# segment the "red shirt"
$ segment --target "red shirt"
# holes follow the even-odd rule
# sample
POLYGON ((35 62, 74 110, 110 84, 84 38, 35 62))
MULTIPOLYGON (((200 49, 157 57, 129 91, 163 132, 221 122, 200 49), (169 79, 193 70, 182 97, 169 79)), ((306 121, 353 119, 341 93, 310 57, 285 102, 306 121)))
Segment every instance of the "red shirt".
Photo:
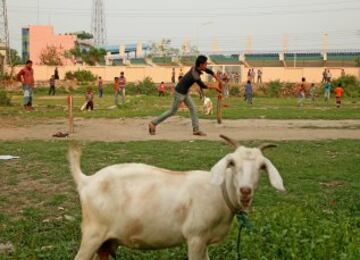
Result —
POLYGON ((120 83, 119 80, 115 80, 114 83, 114 88, 115 92, 119 91, 120 87, 120 83))
POLYGON ((160 84, 158 88, 158 91, 161 92, 165 92, 165 84, 160 84))
POLYGON ((343 88, 339 87, 336 87, 335 90, 336 97, 342 97, 344 91, 343 88))
POLYGON ((17 75, 17 80, 23 82, 24 85, 28 85, 32 86, 34 85, 34 81, 33 70, 34 69, 26 67, 22 69, 21 69, 17 75))
POLYGON ((125 88, 126 82, 126 80, 124 76, 120 76, 119 79, 119 84, 120 88, 125 88))

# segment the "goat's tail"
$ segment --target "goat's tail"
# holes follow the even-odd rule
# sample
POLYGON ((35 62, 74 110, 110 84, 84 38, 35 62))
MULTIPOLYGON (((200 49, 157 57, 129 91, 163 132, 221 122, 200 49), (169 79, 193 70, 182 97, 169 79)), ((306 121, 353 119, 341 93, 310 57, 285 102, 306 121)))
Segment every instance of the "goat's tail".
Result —
POLYGON ((87 176, 83 174, 80 165, 81 151, 80 146, 72 142, 69 146, 68 158, 70 166, 70 170, 77 186, 78 190, 86 183, 87 176))

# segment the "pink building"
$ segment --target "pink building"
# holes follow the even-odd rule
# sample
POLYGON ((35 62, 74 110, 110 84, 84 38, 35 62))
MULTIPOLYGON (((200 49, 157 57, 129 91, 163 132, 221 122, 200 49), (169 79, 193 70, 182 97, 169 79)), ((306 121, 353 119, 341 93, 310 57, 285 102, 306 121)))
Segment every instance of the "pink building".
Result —
MULTIPOLYGON (((31 59, 35 65, 40 65, 40 56, 41 52, 49 46, 55 46, 60 54, 75 47, 76 36, 72 35, 62 35, 54 34, 53 26, 44 26, 32 25, 27 28, 22 28, 22 45, 23 51, 22 55, 24 60, 31 59)), ((62 54, 61 57, 63 65, 69 65, 73 64, 73 60, 64 58, 62 54)))

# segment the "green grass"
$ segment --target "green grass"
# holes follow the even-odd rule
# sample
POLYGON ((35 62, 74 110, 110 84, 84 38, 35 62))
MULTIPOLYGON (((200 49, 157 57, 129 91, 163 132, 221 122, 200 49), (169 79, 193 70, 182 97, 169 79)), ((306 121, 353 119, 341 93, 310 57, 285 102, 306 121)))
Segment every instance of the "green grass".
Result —
MULTIPOLYGON (((360 255, 360 140, 338 140, 336 141, 297 141, 279 142, 279 147, 266 152, 283 177, 288 192, 284 194, 277 193, 268 183, 266 173, 261 179, 249 217, 254 226, 253 232, 246 231, 242 232, 241 251, 243 259, 359 259, 360 255), (337 180, 341 185, 334 187, 323 185, 337 180)), ((10 255, 0 254, 0 259, 71 259, 75 255, 80 243, 80 225, 81 215, 79 201, 66 161, 67 142, 59 141, 23 141, 19 142, 0 142, 0 154, 12 154, 20 156, 20 160, 0 161, 0 243, 11 242, 16 250, 10 255), (74 220, 64 217, 73 216, 74 220)), ((83 144, 82 168, 85 173, 91 174, 108 165, 125 162, 141 162, 176 170, 202 169, 208 170, 221 158, 231 150, 228 146, 212 141, 171 142, 167 140, 146 142, 111 143, 95 142, 83 144)), ((118 250, 118 259, 184 259, 186 255, 185 246, 166 250, 144 252, 122 248, 118 250)), ((234 221, 233 228, 225 241, 218 245, 210 248, 210 259, 235 259, 235 246, 237 225, 234 221)), ((245 142, 246 145, 255 146, 258 142, 245 142)))
MULTIPOLYGON (((242 97, 231 97, 224 102, 230 106, 223 108, 223 119, 230 119, 264 118, 269 119, 360 119, 360 99, 352 98, 344 98, 341 109, 336 109, 334 98, 326 105, 320 97, 314 104, 308 99, 303 107, 297 107, 296 98, 275 98, 255 97, 253 106, 246 105, 242 97)), ((172 101, 172 97, 168 95, 164 97, 137 95, 129 95, 126 103, 115 109, 109 109, 114 103, 114 99, 108 88, 103 99, 95 98, 95 110, 91 112, 80 111, 80 108, 84 102, 84 96, 77 93, 74 97, 74 113, 75 117, 91 118, 108 118, 157 116, 169 108, 172 101)), ((12 99, 13 106, 9 107, 0 107, 0 117, 12 117, 14 116, 22 118, 63 118, 67 116, 67 106, 66 95, 63 94, 55 97, 48 97, 43 89, 40 89, 34 97, 34 101, 35 111, 30 113, 23 110, 21 104, 22 100, 22 96, 18 94, 13 94, 12 99)), ((198 108, 200 117, 214 119, 216 114, 209 116, 202 115, 200 101, 197 96, 192 96, 198 108)), ((178 115, 188 117, 190 113, 186 112, 178 112, 178 115)), ((212 96, 213 106, 216 111, 216 97, 212 96)), ((212 95, 215 93, 207 91, 212 95)))

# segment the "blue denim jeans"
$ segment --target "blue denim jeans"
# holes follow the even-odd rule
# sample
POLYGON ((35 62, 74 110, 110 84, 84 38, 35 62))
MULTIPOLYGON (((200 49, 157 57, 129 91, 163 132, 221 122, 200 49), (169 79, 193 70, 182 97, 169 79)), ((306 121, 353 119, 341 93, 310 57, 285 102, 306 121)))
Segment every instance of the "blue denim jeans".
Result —
POLYGON ((151 122, 155 125, 157 125, 176 113, 181 102, 184 101, 184 102, 189 109, 190 111, 192 123, 193 130, 195 131, 199 130, 199 122, 196 110, 193 102, 191 98, 190 94, 183 95, 175 91, 174 93, 174 97, 173 102, 170 109, 162 114, 151 122))
POLYGON ((23 85, 23 90, 24 94, 23 99, 23 104, 26 105, 30 105, 31 107, 32 103, 32 86, 28 85, 23 85))

